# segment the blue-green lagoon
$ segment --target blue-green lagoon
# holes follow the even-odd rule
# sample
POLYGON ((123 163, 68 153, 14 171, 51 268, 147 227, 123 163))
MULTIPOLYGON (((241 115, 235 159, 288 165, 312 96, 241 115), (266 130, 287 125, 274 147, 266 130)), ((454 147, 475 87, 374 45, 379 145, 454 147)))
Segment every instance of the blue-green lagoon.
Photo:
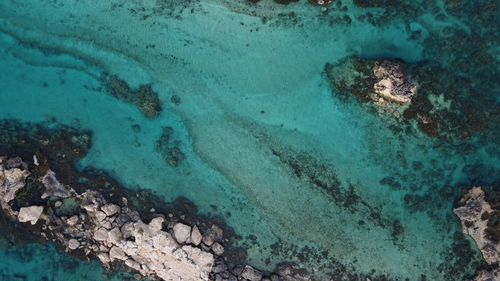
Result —
MULTIPOLYGON (((90 150, 75 166, 80 172, 89 167, 103 171, 130 190, 146 189, 168 203, 182 196, 196 205, 199 215, 220 218, 235 232, 227 247, 240 247, 246 251, 246 263, 270 273, 282 262, 294 262, 320 280, 411 280, 454 281, 472 277, 483 259, 474 241, 462 233, 460 222, 452 210, 463 189, 476 185, 499 186, 499 33, 499 2, 482 0, 467 4, 461 1, 337 1, 325 6, 312 5, 305 0, 284 5, 268 0, 253 2, 240 0, 154 1, 1 0, 0 11, 0 118, 54 128, 63 125, 92 132, 90 150), (345 94, 331 82, 341 76, 350 77, 353 68, 331 73, 326 65, 341 66, 349 57, 367 61, 398 57, 416 77, 417 92, 403 114, 379 113, 373 104, 345 94), (159 108, 152 113, 143 98, 149 94, 157 95, 159 108)), ((126 280, 130 274, 108 272, 97 262, 80 262, 50 244, 4 244, 0 244, 0 277, 6 280, 126 280)), ((354 79, 353 88, 363 92, 358 80, 354 79)))

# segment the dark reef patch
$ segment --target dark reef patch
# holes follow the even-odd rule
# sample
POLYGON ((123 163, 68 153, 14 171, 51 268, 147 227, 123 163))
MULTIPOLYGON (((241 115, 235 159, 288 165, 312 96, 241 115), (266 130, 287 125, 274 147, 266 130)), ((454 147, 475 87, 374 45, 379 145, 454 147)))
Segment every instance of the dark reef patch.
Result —
POLYGON ((180 142, 176 140, 172 140, 173 128, 168 126, 164 126, 166 127, 162 127, 162 133, 160 137, 155 144, 155 150, 160 153, 161 153, 166 163, 173 167, 177 167, 181 161, 185 159, 185 155, 181 151, 179 148, 180 142))
POLYGON ((105 86, 106 92, 114 97, 136 106, 144 116, 151 118, 160 114, 162 110, 161 104, 157 93, 152 88, 151 84, 141 85, 136 89, 131 89, 127 82, 114 75, 110 75, 105 73, 101 76, 101 80, 105 86))
POLYGON ((306 181, 315 186, 340 207, 345 209, 352 213, 357 212, 365 213, 367 220, 371 221, 376 225, 383 228, 391 224, 385 220, 381 214, 381 208, 372 206, 360 198, 352 184, 348 184, 346 188, 339 180, 335 174, 335 169, 331 164, 323 163, 309 155, 300 152, 287 150, 287 151, 280 150, 279 152, 277 147, 271 148, 272 154, 278 157, 284 164, 288 166, 296 177, 306 181))
POLYGON ((406 68, 409 74, 418 85, 417 92, 412 98, 410 103, 399 107, 386 102, 381 103, 378 96, 374 94, 377 86, 374 70, 379 60, 375 60, 356 58, 349 58, 335 65, 325 64, 325 75, 332 85, 333 95, 346 102, 353 97, 372 113, 380 113, 389 124, 389 128, 401 128, 397 131, 407 131, 408 126, 415 122, 418 128, 426 135, 444 140, 451 141, 457 138, 467 140, 474 136, 480 135, 485 139, 491 141, 498 138, 500 114, 500 107, 486 97, 493 95, 493 89, 485 86, 479 86, 469 77, 454 73, 442 67, 429 63, 406 64, 406 68), (482 90, 485 95, 470 95, 482 90))

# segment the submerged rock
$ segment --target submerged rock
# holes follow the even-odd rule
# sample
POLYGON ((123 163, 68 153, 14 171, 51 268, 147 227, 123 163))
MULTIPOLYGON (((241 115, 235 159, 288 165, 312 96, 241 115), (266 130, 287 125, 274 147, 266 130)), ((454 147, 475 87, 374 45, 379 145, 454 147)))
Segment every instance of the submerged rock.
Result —
POLYGON ((499 113, 498 107, 490 101, 481 100, 482 96, 471 98, 470 93, 477 92, 478 86, 470 82, 470 78, 431 62, 407 63, 398 59, 381 59, 377 60, 349 57, 335 64, 326 64, 324 70, 325 75, 332 87, 332 95, 344 101, 350 101, 354 99, 367 109, 392 118, 385 118, 393 127, 402 130, 408 124, 415 122, 419 130, 428 136, 451 140, 457 137, 468 139, 473 135, 479 133, 495 140, 497 139, 498 126, 497 117, 499 113))
POLYGON ((111 95, 126 102, 134 105, 147 117, 154 117, 160 114, 162 110, 161 104, 157 94, 152 88, 150 84, 140 86, 136 89, 131 89, 127 82, 114 75, 110 75, 104 74, 101 79, 105 86, 107 92, 111 95))
POLYGON ((160 153, 161 153, 166 163, 172 167, 177 167, 185 158, 184 154, 179 147, 180 141, 176 140, 172 140, 173 128, 165 125, 162 129, 162 133, 158 139, 155 144, 155 150, 160 153))

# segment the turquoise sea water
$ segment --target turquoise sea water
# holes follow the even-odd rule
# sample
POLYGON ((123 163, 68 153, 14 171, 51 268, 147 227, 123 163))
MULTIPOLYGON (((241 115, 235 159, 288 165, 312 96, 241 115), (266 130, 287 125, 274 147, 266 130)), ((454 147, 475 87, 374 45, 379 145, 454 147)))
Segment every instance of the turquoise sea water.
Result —
MULTIPOLYGON (((478 250, 461 233, 459 222, 452 213, 452 205, 459 194, 458 185, 475 183, 480 179, 486 183, 498 181, 499 158, 497 145, 478 136, 449 143, 423 135, 415 127, 411 134, 398 133, 388 127, 386 121, 356 103, 338 100, 322 74, 325 63, 335 63, 350 55, 373 58, 398 57, 410 62, 434 60, 446 65, 446 55, 429 53, 424 40, 429 36, 446 37, 446 29, 471 30, 467 22, 447 12, 445 3, 439 2, 415 18, 405 19, 404 14, 373 25, 358 17, 367 11, 349 2, 331 5, 327 14, 318 7, 301 2, 285 6, 263 1, 255 6, 242 1, 207 0, 195 1, 25 1, 1 0, 0 9, 0 118, 68 125, 93 131, 91 151, 78 166, 103 169, 127 187, 150 189, 169 202, 182 195, 195 203, 202 214, 222 217, 243 238, 233 243, 247 249, 249 263, 263 270, 271 270, 280 262, 293 260, 321 277, 339 269, 365 274, 375 271, 397 280, 449 280, 459 280, 465 274, 473 274, 472 263, 481 259, 478 250), (162 102, 163 112, 155 118, 144 117, 138 109, 105 93, 100 78, 103 72, 117 75, 132 87, 150 83, 162 102), (154 148, 164 126, 173 127, 172 140, 186 156, 177 167, 170 167, 154 148), (301 166, 301 171, 336 187, 327 190, 309 177, 298 175, 293 166, 301 166), (457 248, 471 248, 465 261, 456 255, 457 248), (178 106, 170 101, 172 95, 180 96, 181 102, 178 106)), ((24 274, 30 280, 88 280, 106 280, 99 265, 74 261, 48 246, 30 245, 0 248, 2 279, 17 280, 14 274, 24 274)), ((498 45, 487 51, 498 55, 498 45)), ((369 9, 374 16, 382 9, 369 9)))

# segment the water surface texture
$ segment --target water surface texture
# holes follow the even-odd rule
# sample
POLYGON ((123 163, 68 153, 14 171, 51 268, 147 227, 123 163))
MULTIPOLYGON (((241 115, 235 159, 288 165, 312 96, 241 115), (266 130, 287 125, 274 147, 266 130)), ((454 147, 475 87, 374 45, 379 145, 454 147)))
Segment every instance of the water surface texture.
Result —
MULTIPOLYGON (((303 1, 282 5, 266 0, 260 2, 217 0, 114 0, 102 1, 54 0, 0 0, 0 118, 54 125, 61 124, 92 131, 92 150, 77 166, 103 169, 129 189, 146 188, 170 202, 182 195, 193 202, 201 214, 221 217, 239 235, 231 243, 247 249, 247 263, 270 272, 281 262, 292 261, 323 279, 347 273, 384 275, 390 280, 456 281, 473 274, 482 257, 473 242, 464 236, 452 210, 463 186, 498 183, 500 165, 498 143, 498 105, 500 101, 499 74, 499 3, 495 1, 414 1, 410 4, 399 4, 394 1, 336 1, 324 8, 303 1), (414 121, 399 123, 382 116, 353 99, 340 99, 325 76, 325 63, 335 64, 349 57, 370 59, 399 58, 410 64, 432 63, 445 69, 435 74, 437 83, 459 72, 474 90, 459 100, 454 88, 445 89, 431 100, 434 108, 451 108, 468 100, 491 114, 474 122, 492 124, 470 132, 459 123, 445 136, 437 137, 424 133, 414 121), (162 108, 150 114, 135 100, 110 94, 110 79, 116 79, 131 89, 147 88, 157 94, 162 108), (168 140, 160 138, 170 126, 168 140)), ((51 246, 34 244, 13 246, 3 243, 0 250, 2 280, 73 280, 106 280, 103 269, 96 263, 82 263, 54 250, 51 246)), ((467 113, 458 112, 458 116, 470 125, 467 113)), ((112 280, 130 278, 116 274, 112 280)))

